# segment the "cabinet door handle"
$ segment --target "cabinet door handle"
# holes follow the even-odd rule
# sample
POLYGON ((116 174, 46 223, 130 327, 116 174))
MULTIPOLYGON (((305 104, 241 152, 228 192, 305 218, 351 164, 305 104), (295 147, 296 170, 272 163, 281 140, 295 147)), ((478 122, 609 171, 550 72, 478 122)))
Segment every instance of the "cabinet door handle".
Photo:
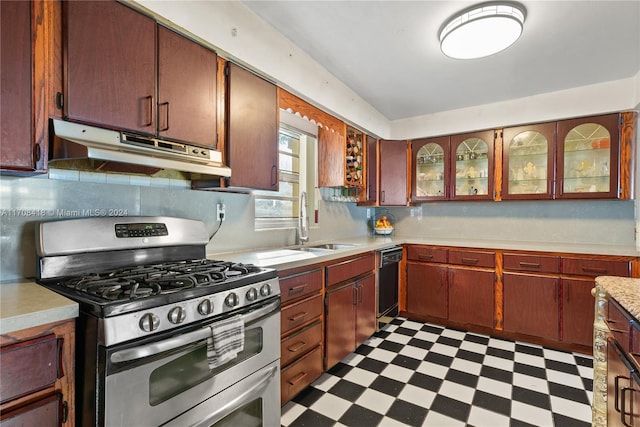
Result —
POLYGON ((530 268, 539 268, 542 266, 538 263, 533 263, 520 261, 519 264, 521 267, 530 268))
POLYGON ((582 267, 582 270, 585 272, 594 273, 605 274, 607 273, 607 269, 605 268, 587 267, 582 267))
POLYGON ((433 259, 433 255, 429 254, 419 254, 418 257, 421 260, 431 260, 433 259))
POLYGON ((289 319, 291 322, 295 322, 305 318, 307 314, 306 312, 301 312, 299 313, 298 313, 289 318, 289 319))
POLYGON ((357 305, 358 301, 358 289, 356 284, 353 288, 353 305, 357 305))
POLYGON ((273 165, 271 171, 271 178, 272 176, 271 184, 275 186, 278 182, 278 170, 277 165, 273 165))
POLYGON ((288 351, 293 352, 295 352, 294 353, 299 351, 306 346, 306 342, 301 341, 297 343, 289 347, 288 346, 288 351))
POLYGON ((147 102, 143 103, 146 105, 146 117, 149 119, 144 123, 141 125, 145 126, 151 126, 153 123, 153 96, 150 95, 143 98, 142 100, 147 102))
POLYGON ((619 412, 621 412, 620 404, 619 399, 620 395, 619 394, 620 387, 619 386, 619 381, 620 379, 629 380, 629 378, 627 377, 621 376, 619 375, 615 377, 614 382, 615 387, 614 402, 615 410, 619 412))
POLYGON ((472 264, 474 265, 478 263, 479 259, 475 258, 462 257, 461 260, 462 263, 467 264, 472 264))
POLYGON ((385 200, 385 192, 384 190, 380 192, 381 199, 381 203, 382 201, 384 204, 385 200))
POLYGON ((166 115, 165 113, 166 126, 160 129, 160 131, 165 131, 169 130, 170 126, 169 125, 169 102, 165 102, 160 104, 161 107, 166 107, 166 115))
POLYGON ((306 372, 301 372, 290 380, 288 381, 291 386, 294 386, 304 378, 308 375, 307 374, 306 372))
POLYGON ((627 423, 626 420, 626 415, 630 416, 630 419, 632 419, 634 414, 634 410, 632 406, 631 411, 632 412, 627 413, 626 410, 626 392, 629 391, 632 393, 636 391, 635 390, 631 388, 622 388, 621 399, 622 400, 621 405, 620 416, 622 424, 626 427, 633 427, 633 426, 627 423))
POLYGON ((304 284, 289 288, 289 294, 295 294, 304 292, 305 287, 306 289, 307 283, 304 283, 304 284))

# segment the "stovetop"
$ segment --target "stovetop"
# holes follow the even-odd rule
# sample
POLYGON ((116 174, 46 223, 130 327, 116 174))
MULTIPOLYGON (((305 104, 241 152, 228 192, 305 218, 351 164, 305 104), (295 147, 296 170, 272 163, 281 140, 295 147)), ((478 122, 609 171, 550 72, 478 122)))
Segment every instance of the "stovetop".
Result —
POLYGON ((198 259, 181 261, 156 263, 126 267, 83 275, 45 280, 41 280, 42 284, 82 304, 86 310, 100 317, 107 317, 128 312, 147 309, 207 295, 229 291, 277 277, 276 270, 256 266, 251 264, 243 264, 217 260, 198 259))

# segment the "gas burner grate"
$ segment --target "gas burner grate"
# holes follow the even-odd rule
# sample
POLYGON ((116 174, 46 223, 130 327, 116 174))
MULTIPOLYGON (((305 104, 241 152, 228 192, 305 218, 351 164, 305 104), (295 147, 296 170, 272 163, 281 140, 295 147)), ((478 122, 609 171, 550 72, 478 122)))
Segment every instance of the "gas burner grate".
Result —
POLYGON ((90 274, 79 278, 72 278, 59 283, 59 285, 112 301, 140 299, 157 295, 174 293, 185 289, 209 286, 226 282, 249 274, 262 272, 261 268, 250 264, 243 264, 221 261, 202 259, 128 267, 106 272, 90 274))

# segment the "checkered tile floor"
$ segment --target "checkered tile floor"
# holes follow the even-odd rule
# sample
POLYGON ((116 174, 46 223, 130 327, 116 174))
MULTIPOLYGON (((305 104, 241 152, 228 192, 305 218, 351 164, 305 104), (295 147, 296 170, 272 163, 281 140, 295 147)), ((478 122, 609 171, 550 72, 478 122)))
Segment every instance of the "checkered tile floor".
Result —
POLYGON ((566 427, 591 425, 592 378, 592 358, 581 354, 562 352, 531 344, 498 339, 487 336, 450 329, 435 325, 396 318, 282 408, 281 425, 287 427, 352 426, 356 427, 431 426, 463 426, 488 427, 511 426, 566 427))

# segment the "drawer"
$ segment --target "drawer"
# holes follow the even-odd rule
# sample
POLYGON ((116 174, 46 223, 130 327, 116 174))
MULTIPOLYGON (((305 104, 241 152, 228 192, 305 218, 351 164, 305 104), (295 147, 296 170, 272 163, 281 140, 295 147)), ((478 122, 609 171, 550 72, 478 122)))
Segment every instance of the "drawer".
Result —
POLYGON ((593 277, 600 276, 615 276, 630 277, 630 269, 631 265, 630 261, 593 259, 587 258, 582 258, 562 257, 562 273, 570 275, 580 275, 593 277))
POLYGON ((285 366, 308 352, 321 343, 322 337, 322 321, 317 321, 317 322, 286 338, 281 341, 281 366, 285 366))
POLYGON ((449 250, 449 264, 455 264, 479 267, 487 267, 491 268, 495 267, 495 253, 493 252, 472 251, 460 250, 449 250))
POLYGON ((560 257, 556 256, 519 254, 505 253, 503 256, 503 265, 505 270, 526 271, 549 273, 560 273, 560 257))
POLYGON ((281 314, 281 334, 285 334, 287 332, 292 330, 297 327, 309 322, 318 317, 323 313, 323 308, 324 308, 322 295, 318 294, 318 295, 311 297, 283 308, 281 314))
POLYGON ((326 267, 326 285, 327 287, 350 279, 372 271, 375 269, 375 256, 372 252, 364 256, 349 260, 326 267))
POLYGON ((2 413, 3 418, 0 422, 0 427, 34 426, 45 427, 58 427, 62 425, 59 416, 62 412, 62 394, 56 393, 31 403, 25 406, 21 406, 14 410, 2 413))
POLYGON ((616 301, 611 298, 609 298, 607 302, 607 325, 612 334, 626 353, 629 351, 631 338, 631 321, 632 319, 620 305, 616 301))
POLYGON ((412 260, 426 262, 443 263, 447 263, 448 259, 448 250, 441 248, 425 246, 409 246, 407 250, 407 259, 412 260))
POLYGON ((53 386, 58 377, 59 359, 58 341, 54 334, 10 345, 2 348, 0 369, 1 375, 0 389, 1 403, 53 386))
POLYGON ((323 371, 322 354, 322 347, 315 347, 317 348, 281 371, 281 406, 288 401, 314 381, 319 378, 323 371))
POLYGON ((322 289, 322 269, 320 268, 314 270, 293 275, 281 278, 279 280, 281 295, 281 302, 283 303, 318 292, 322 289))

